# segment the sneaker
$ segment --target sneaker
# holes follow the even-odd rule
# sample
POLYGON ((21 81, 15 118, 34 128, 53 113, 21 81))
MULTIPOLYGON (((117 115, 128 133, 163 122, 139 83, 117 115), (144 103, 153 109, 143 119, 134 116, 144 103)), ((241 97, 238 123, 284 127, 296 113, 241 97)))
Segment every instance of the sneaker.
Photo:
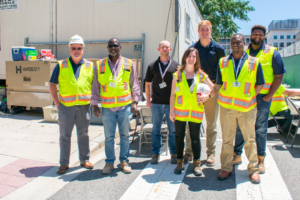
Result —
POLYGON ((112 170, 114 167, 114 165, 112 164, 106 163, 105 166, 102 171, 102 174, 106 175, 110 174, 112 170))
POLYGON ((206 166, 214 166, 215 164, 215 158, 214 154, 210 154, 212 155, 208 155, 206 163, 206 166))
POLYGON ((238 165, 242 163, 241 155, 237 155, 234 151, 233 159, 232 163, 233 161, 233 165, 238 165))
POLYGON ((171 164, 177 164, 177 156, 178 155, 175 154, 171 155, 171 164))
POLYGON ((130 166, 128 161, 122 161, 120 165, 120 167, 123 171, 123 173, 127 174, 131 173, 131 166, 130 166))
POLYGON ((258 156, 258 160, 259 170, 259 174, 264 174, 265 172, 264 160, 264 156, 258 156))
POLYGON ((189 154, 185 153, 183 157, 184 161, 184 164, 188 164, 191 160, 192 161, 193 156, 189 154))
POLYGON ((160 158, 160 156, 158 155, 152 155, 152 157, 150 161, 151 164, 158 164, 158 162, 160 158))

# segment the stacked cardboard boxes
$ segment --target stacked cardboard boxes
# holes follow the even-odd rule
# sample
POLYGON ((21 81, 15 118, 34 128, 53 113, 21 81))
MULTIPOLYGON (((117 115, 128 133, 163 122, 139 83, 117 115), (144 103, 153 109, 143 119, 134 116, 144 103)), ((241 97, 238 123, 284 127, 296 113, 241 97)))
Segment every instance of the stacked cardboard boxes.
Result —
POLYGON ((53 69, 57 65, 57 61, 6 61, 6 73, 7 95, 7 101, 8 109, 11 109, 11 106, 24 106, 28 109, 32 108, 48 106, 52 104, 52 99, 49 90, 49 82, 53 69))

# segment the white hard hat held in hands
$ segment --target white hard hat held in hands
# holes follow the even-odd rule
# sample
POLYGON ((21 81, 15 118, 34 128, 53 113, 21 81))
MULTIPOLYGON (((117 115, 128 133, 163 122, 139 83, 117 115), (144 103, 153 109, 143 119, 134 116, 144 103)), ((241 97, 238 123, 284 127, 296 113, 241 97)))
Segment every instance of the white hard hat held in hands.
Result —
POLYGON ((211 90, 207 84, 202 83, 198 83, 197 86, 197 94, 204 95, 205 95, 209 94, 211 90))
POLYGON ((82 37, 78 35, 73 35, 75 36, 72 36, 69 42, 69 47, 73 44, 83 44, 81 45, 85 46, 84 43, 84 41, 82 37))

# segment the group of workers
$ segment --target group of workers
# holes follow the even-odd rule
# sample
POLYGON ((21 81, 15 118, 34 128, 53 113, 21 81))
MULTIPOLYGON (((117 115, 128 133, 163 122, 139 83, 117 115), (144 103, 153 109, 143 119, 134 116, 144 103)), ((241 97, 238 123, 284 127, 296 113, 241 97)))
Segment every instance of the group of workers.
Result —
MULTIPOLYGON (((145 78, 146 106, 151 108, 153 128, 151 137, 152 149, 152 157, 149 163, 154 164, 159 163, 162 144, 161 129, 163 119, 165 115, 169 132, 170 163, 177 164, 174 170, 174 174, 181 174, 185 164, 193 160, 194 174, 199 177, 203 174, 200 159, 201 152, 200 131, 202 121, 205 113, 207 127, 206 132, 207 166, 215 166, 215 159, 218 115, 220 114, 220 122, 222 131, 221 170, 218 176, 218 180, 225 180, 230 174, 234 165, 241 163, 241 157, 243 146, 249 162, 248 169, 251 183, 260 183, 260 174, 266 173, 264 159, 266 155, 266 146, 268 119, 272 98, 276 97, 275 105, 272 110, 272 114, 283 113, 286 109, 282 99, 277 97, 286 94, 300 94, 295 91, 289 91, 281 85, 285 71, 282 59, 275 47, 264 45, 266 28, 260 25, 253 26, 251 30, 251 42, 245 52, 244 47, 245 43, 242 34, 234 34, 231 38, 231 54, 225 57, 224 47, 211 39, 212 25, 210 21, 204 20, 199 23, 198 28, 200 39, 185 51, 180 64, 170 58, 169 54, 172 50, 170 42, 164 40, 159 43, 158 51, 160 55, 157 60, 149 64, 145 78), (206 84, 210 89, 210 94, 197 94, 197 84, 206 84), (186 145, 183 144, 186 136, 186 145)), ((120 41, 116 38, 109 39, 107 48, 109 56, 98 61, 95 67, 92 62, 82 58, 84 50, 84 41, 80 36, 76 35, 70 39, 69 45, 70 57, 59 62, 52 74, 50 82, 50 92, 59 115, 58 121, 60 132, 60 166, 56 172, 61 175, 68 169, 70 156, 70 139, 74 124, 76 125, 79 150, 80 165, 89 169, 93 169, 93 164, 89 162, 90 155, 88 129, 91 116, 91 105, 93 106, 94 114, 98 117, 102 116, 105 138, 105 149, 106 159, 102 174, 110 174, 114 167, 115 156, 114 147, 115 132, 117 123, 120 136, 120 167, 124 173, 131 173, 131 168, 129 162, 129 115, 137 110, 137 103, 141 100, 139 83, 134 63, 129 59, 121 56, 120 52, 121 48, 120 41), (101 113, 98 104, 100 98, 102 108, 101 113), (59 84, 59 97, 57 93, 57 84, 59 84)))

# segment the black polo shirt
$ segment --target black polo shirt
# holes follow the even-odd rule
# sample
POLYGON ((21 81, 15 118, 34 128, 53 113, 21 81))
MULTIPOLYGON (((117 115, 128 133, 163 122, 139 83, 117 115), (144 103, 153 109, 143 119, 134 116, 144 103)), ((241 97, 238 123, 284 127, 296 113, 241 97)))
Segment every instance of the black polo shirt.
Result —
POLYGON ((199 56, 202 70, 208 75, 211 81, 215 82, 216 78, 217 71, 218 65, 219 60, 223 57, 225 57, 225 52, 223 47, 219 44, 211 39, 211 41, 209 45, 205 47, 201 45, 200 40, 189 47, 189 48, 193 47, 197 49, 199 53, 199 56))
POLYGON ((159 63, 160 63, 162 71, 163 74, 169 64, 170 60, 164 65, 160 60, 160 56, 157 60, 149 64, 146 74, 145 78, 145 82, 152 82, 152 101, 150 102, 157 104, 170 104, 170 100, 171 88, 173 77, 173 73, 177 71, 177 67, 180 65, 176 61, 172 60, 170 66, 167 71, 164 77, 164 82, 166 83, 167 87, 161 89, 158 85, 162 83, 162 79, 161 74, 159 68, 159 63))

